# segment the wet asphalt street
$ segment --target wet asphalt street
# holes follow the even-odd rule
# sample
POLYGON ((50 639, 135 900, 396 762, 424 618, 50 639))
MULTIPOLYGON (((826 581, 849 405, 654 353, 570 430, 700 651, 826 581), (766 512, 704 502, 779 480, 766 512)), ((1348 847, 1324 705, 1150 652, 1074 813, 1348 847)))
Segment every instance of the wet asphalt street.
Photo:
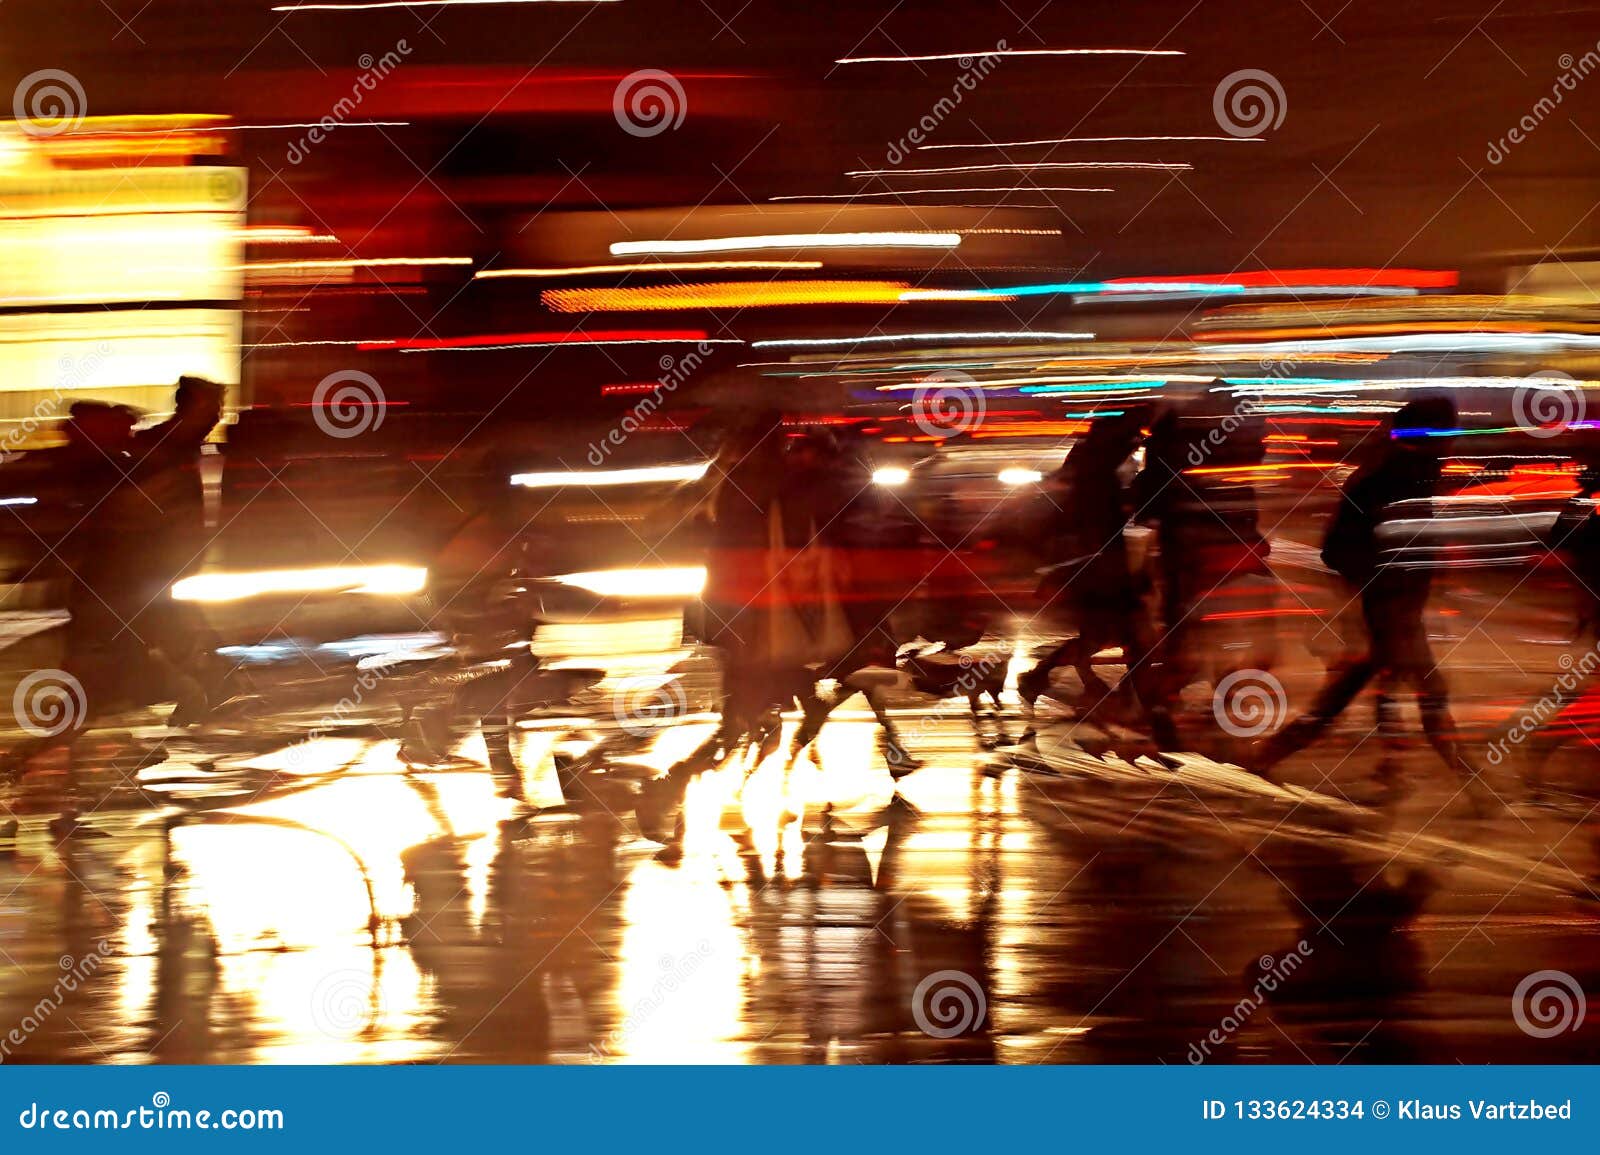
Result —
MULTIPOLYGON (((1074 726, 1067 708, 1049 705, 1036 747, 996 746, 992 725, 978 738, 962 703, 891 695, 906 743, 927 765, 895 783, 860 697, 844 705, 786 780, 779 751, 700 776, 687 791, 681 858, 640 837, 630 805, 637 778, 667 768, 712 730, 704 655, 680 653, 633 663, 685 668, 686 712, 640 730, 627 757, 562 806, 553 760, 617 731, 605 686, 522 724, 513 740, 531 807, 500 797, 476 731, 444 766, 406 766, 381 704, 317 738, 310 713, 250 728, 215 728, 169 739, 161 762, 147 753, 164 732, 154 711, 116 719, 80 741, 77 773, 44 762, 6 790, 0 837, 0 1034, 7 1062, 714 1062, 718 1063, 1049 1062, 1574 1062, 1600 1058, 1594 1022, 1549 1032, 1523 981, 1548 969, 1600 990, 1596 798, 1585 781, 1562 782, 1553 802, 1475 819, 1421 740, 1404 757, 1411 794, 1380 807, 1353 804, 1374 764, 1370 703, 1356 706, 1333 734, 1288 765, 1283 788, 1196 754, 1175 770, 1146 758, 1128 730, 1074 726)), ((1320 668, 1305 659, 1284 674, 1293 701, 1304 702, 1320 668)), ((1015 740, 1025 723, 1010 693, 1000 727, 1015 740)), ((11 647, 14 669, 44 640, 11 647)))

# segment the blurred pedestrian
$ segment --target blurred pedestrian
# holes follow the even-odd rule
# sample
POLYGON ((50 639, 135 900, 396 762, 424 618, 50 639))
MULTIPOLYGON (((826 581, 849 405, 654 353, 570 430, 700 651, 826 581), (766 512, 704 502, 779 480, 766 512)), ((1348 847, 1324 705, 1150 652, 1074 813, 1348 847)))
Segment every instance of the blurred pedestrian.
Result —
MULTIPOLYGON (((1455 406, 1448 398, 1432 397, 1410 401, 1395 414, 1388 438, 1374 460, 1358 469, 1345 484, 1324 541, 1322 559, 1345 582, 1345 597, 1360 604, 1364 637, 1348 639, 1346 652, 1336 660, 1309 711, 1258 744, 1252 767, 1266 777, 1285 758, 1312 743, 1376 676, 1383 687, 1410 687, 1416 694, 1425 733, 1440 757, 1459 776, 1473 810, 1481 815, 1492 809, 1491 793, 1479 778, 1479 770, 1461 750, 1449 705, 1447 682, 1431 650, 1423 617, 1431 586, 1431 571, 1425 559, 1417 562, 1406 550, 1432 515, 1432 502, 1441 472, 1440 451, 1456 420, 1455 406)), ((1403 788, 1394 753, 1399 740, 1395 704, 1388 693, 1380 704, 1379 728, 1384 741, 1377 776, 1391 796, 1403 788)))
POLYGON ((1153 642, 1143 601, 1149 585, 1140 568, 1132 566, 1125 534, 1131 507, 1119 472, 1141 442, 1141 410, 1095 420, 1084 438, 1072 447, 1060 468, 1042 485, 1044 551, 1048 564, 1037 591, 1046 609, 1064 609, 1076 633, 1053 649, 1018 679, 1018 692, 1030 710, 1039 698, 1051 692, 1050 674, 1063 664, 1076 670, 1083 688, 1074 706, 1079 717, 1087 717, 1115 696, 1135 699, 1134 705, 1156 717, 1163 714, 1147 662, 1153 642), (1128 673, 1115 689, 1094 671, 1094 655, 1111 646, 1120 646, 1128 673))
POLYGON ((1216 685, 1238 669, 1268 670, 1276 663, 1276 636, 1271 611, 1276 603, 1277 583, 1266 562, 1271 548, 1260 526, 1258 493, 1252 479, 1265 458, 1265 421, 1241 405, 1222 412, 1210 394, 1181 409, 1170 409, 1155 421, 1146 444, 1145 466, 1135 480, 1136 520, 1156 523, 1163 628, 1156 658, 1163 698, 1171 702, 1197 680, 1216 685))
MULTIPOLYGON (((1536 799, 1546 796, 1545 767, 1555 750, 1576 738, 1588 739, 1587 728, 1600 713, 1596 700, 1596 655, 1600 653, 1600 514, 1596 496, 1600 491, 1600 448, 1585 431, 1569 435, 1582 437, 1575 454, 1580 463, 1577 491, 1559 512, 1550 534, 1550 546, 1562 561, 1562 569, 1571 579, 1575 616, 1575 640, 1583 643, 1586 652, 1577 659, 1563 657, 1564 672, 1540 697, 1512 715, 1523 727, 1532 720, 1536 728, 1529 732, 1519 729, 1518 752, 1512 759, 1529 794, 1536 799)), ((1490 744, 1487 759, 1496 766, 1505 761, 1514 744, 1502 739, 1490 744)))
POLYGON ((82 689, 83 714, 59 734, 35 737, 8 751, 0 768, 0 776, 21 773, 29 762, 49 750, 70 744, 95 715, 138 701, 148 687, 147 664, 141 640, 126 626, 131 605, 116 594, 122 563, 123 533, 114 497, 126 484, 134 463, 132 431, 139 415, 127 407, 95 401, 74 402, 63 428, 65 445, 28 454, 24 463, 34 472, 38 499, 59 507, 69 524, 52 551, 67 573, 65 602, 69 617, 63 632, 62 671, 82 689))
POLYGON ((169 723, 181 726, 202 720, 217 696, 220 680, 204 615, 195 605, 173 599, 172 585, 202 566, 208 542, 201 451, 221 419, 224 387, 201 377, 184 376, 176 386, 173 414, 163 422, 134 434, 132 474, 116 500, 126 531, 125 569, 117 591, 131 599, 129 623, 146 644, 167 685, 166 691, 177 703, 169 723))

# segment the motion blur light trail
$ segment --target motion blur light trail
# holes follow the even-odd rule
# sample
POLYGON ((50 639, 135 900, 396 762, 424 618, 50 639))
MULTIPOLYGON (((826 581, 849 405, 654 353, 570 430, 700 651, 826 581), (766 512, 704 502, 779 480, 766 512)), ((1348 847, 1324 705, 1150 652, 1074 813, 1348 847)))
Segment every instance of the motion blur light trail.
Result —
POLYGON ((224 602, 266 595, 283 595, 314 592, 336 592, 373 595, 405 595, 419 592, 426 586, 427 570, 421 567, 397 565, 347 566, 224 573, 206 573, 183 579, 172 586, 172 597, 177 601, 224 602))
POLYGON ((979 341, 988 340, 1049 341, 1053 340, 1080 341, 1092 340, 1095 334, 1088 332, 1058 332, 1046 330, 988 330, 887 334, 866 334, 848 337, 831 337, 764 339, 751 342, 752 348, 852 346, 914 342, 979 341))
POLYGON ((1079 136, 1009 141, 930 143, 917 146, 919 150, 1002 149, 1011 148, 1090 143, 1191 142, 1244 143, 1264 143, 1261 138, 1220 135, 1169 136, 1157 135, 1136 136, 1079 136))
POLYGON ((845 57, 835 60, 837 64, 884 63, 907 63, 950 60, 967 60, 986 56, 1017 57, 1040 56, 1133 56, 1140 57, 1183 56, 1184 51, 1171 49, 1100 48, 1064 48, 1018 49, 992 48, 978 51, 914 55, 845 57))
POLYGON ((616 256, 699 253, 766 249, 799 250, 810 248, 863 248, 886 247, 915 248, 954 248, 960 245, 961 237, 955 233, 921 233, 905 231, 856 232, 738 236, 692 240, 660 240, 611 243, 610 252, 616 256))
POLYGON ((886 191, 862 191, 840 194, 793 194, 772 196, 767 199, 774 202, 797 201, 853 200, 880 198, 893 199, 929 195, 965 195, 977 193, 1110 193, 1117 190, 1109 187, 1043 186, 1031 184, 1016 186, 991 186, 901 189, 886 191))
POLYGON ((704 566, 691 567, 653 567, 587 571, 556 575, 553 580, 603 596, 612 597, 638 597, 676 599, 698 596, 705 588, 707 572, 704 566))
POLYGON ((535 268, 516 268, 486 269, 475 272, 475 279, 531 277, 535 278, 639 272, 643 273, 712 270, 813 270, 824 267, 821 261, 751 261, 703 261, 636 263, 623 263, 535 268))
POLYGON ((987 295, 964 290, 911 290, 908 282, 828 280, 806 281, 726 282, 626 288, 577 288, 545 290, 540 300, 554 312, 619 312, 730 308, 738 309, 831 304, 894 304, 906 299, 929 300, 973 300, 987 295))
POLYGON ((1173 173, 1193 171, 1193 165, 1184 162, 1098 161, 1081 161, 1077 162, 1016 162, 937 167, 850 170, 845 175, 853 178, 918 176, 1003 171, 1065 171, 1110 170, 1163 172, 1173 173))
POLYGON ((677 466, 661 466, 611 470, 579 470, 555 472, 531 472, 512 475, 509 482, 513 485, 526 488, 580 487, 604 487, 624 485, 695 481, 705 476, 712 462, 704 461, 677 466))
POLYGON ((460 350, 483 349, 493 350, 554 345, 690 343, 741 344, 736 338, 711 338, 704 330, 573 330, 568 332, 537 332, 507 333, 447 338, 407 338, 363 341, 356 346, 363 351, 391 349, 403 351, 460 350))

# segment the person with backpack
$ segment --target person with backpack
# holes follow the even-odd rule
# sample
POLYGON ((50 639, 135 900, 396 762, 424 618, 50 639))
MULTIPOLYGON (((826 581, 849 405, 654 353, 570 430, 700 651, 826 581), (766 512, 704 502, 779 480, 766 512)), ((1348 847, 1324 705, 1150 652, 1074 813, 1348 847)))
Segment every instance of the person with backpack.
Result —
POLYGON ((1412 563, 1406 549, 1432 515, 1432 503, 1441 473, 1440 450, 1456 420, 1455 404, 1446 397, 1426 397, 1408 402, 1395 413, 1387 441, 1375 458, 1348 478, 1324 541, 1321 559, 1343 580, 1347 601, 1359 604, 1363 637, 1346 639, 1346 651, 1330 665, 1327 680, 1308 711, 1259 743, 1252 761, 1256 772, 1269 779, 1277 763, 1314 742, 1375 677, 1380 681, 1379 726, 1385 745, 1377 776, 1391 796, 1402 789, 1393 753, 1398 741, 1394 689, 1408 687, 1416 693, 1424 730, 1435 751, 1460 777, 1470 805, 1480 817, 1495 809, 1477 766, 1461 751, 1449 705, 1447 683, 1431 650, 1423 617, 1432 582, 1428 566, 1412 563))

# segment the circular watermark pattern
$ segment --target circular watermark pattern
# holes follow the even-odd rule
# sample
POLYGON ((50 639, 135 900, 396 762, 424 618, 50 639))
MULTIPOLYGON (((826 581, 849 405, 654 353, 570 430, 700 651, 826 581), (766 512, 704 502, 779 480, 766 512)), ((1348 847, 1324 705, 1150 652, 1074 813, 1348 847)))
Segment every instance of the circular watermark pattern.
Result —
POLYGON ((637 736, 651 732, 661 720, 683 717, 687 712, 687 700, 681 682, 677 680, 664 681, 651 677, 625 678, 618 683, 613 699, 614 714, 623 732, 637 736))
POLYGON ((68 730, 81 728, 87 716, 86 696, 82 686, 74 676, 60 669, 35 670, 20 680, 13 694, 13 714, 19 725, 29 734, 38 737, 54 737, 68 730))
POLYGON ((952 437, 977 428, 983 421, 986 411, 986 394, 973 377, 957 370, 938 370, 923 378, 914 391, 911 402, 912 421, 926 435, 936 437, 952 437))
POLYGON ((383 1010, 381 990, 373 973, 369 971, 341 970, 326 974, 313 988, 310 1009, 312 1022, 320 1032, 331 1038, 348 1039, 370 1029, 382 1016, 383 1010))
POLYGON ((917 1027, 931 1037, 945 1039, 973 1031, 983 1023, 987 1010, 986 998, 980 984, 970 974, 955 970, 942 970, 927 975, 917 984, 912 997, 912 1014, 917 1027))
POLYGON ((1518 1027, 1527 1035, 1537 1038, 1550 1038, 1567 1031, 1576 1031, 1583 1023, 1586 1013, 1586 996, 1581 986, 1573 976, 1561 970, 1547 969, 1530 973, 1519 982, 1512 996, 1512 1016, 1518 1027))
POLYGON ((613 94, 613 112, 618 125, 630 135, 642 138, 653 137, 680 127, 687 114, 687 99, 683 87, 676 77, 668 72, 656 69, 641 69, 631 73, 620 80, 613 94))
POLYGON ((87 111, 87 99, 82 85, 73 74, 60 69, 41 69, 22 78, 14 91, 13 106, 14 117, 23 132, 34 137, 52 137, 74 130, 83 120, 87 111))
POLYGON ((157 1091, 152 1096, 151 1103, 157 1109, 164 1109, 170 1106, 172 1100, 170 1094, 164 1091, 157 1091))
POLYGON ((1258 137, 1281 126, 1286 115, 1287 101, 1283 87, 1273 74, 1257 69, 1240 69, 1223 78, 1214 91, 1213 110, 1218 126, 1234 137, 1258 137))
POLYGON ((1528 384, 1519 386, 1514 392, 1512 402, 1513 418, 1517 426, 1534 437, 1545 438, 1556 436, 1584 419, 1586 403, 1584 391, 1571 376, 1558 370, 1545 370, 1530 375, 1528 384))
POLYGON ((1263 670, 1247 669, 1231 672, 1216 685, 1213 696, 1213 715, 1219 726, 1231 736, 1254 739, 1281 724, 1287 716, 1288 704, 1286 691, 1276 677, 1263 670))
POLYGON ((314 389, 311 400, 314 421, 320 430, 330 436, 343 439, 354 437, 381 426, 386 412, 386 397, 379 383, 369 374, 355 370, 341 370, 326 376, 314 389))

